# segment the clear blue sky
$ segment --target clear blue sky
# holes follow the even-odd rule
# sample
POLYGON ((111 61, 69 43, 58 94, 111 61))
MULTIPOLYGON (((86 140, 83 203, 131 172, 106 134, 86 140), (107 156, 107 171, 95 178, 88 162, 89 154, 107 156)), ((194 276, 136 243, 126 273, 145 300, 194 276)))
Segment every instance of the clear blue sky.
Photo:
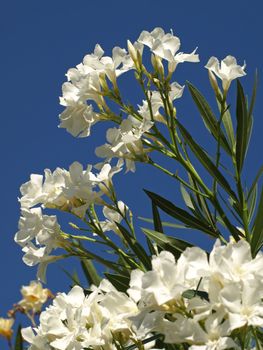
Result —
MULTIPOLYGON (((57 116, 62 109, 58 102, 67 69, 81 62, 84 55, 92 51, 96 43, 100 43, 107 53, 116 45, 126 47, 126 39, 135 40, 143 29, 150 30, 159 25, 168 31, 172 28, 175 34, 181 38, 183 51, 190 53, 197 45, 201 60, 200 65, 192 64, 184 64, 178 70, 178 82, 182 84, 188 79, 205 91, 209 88, 206 70, 202 68, 212 54, 223 59, 228 53, 236 56, 241 64, 246 59, 248 76, 242 80, 247 89, 251 89, 254 71, 257 67, 262 78, 263 57, 262 34, 262 1, 224 0, 217 2, 205 0, 201 1, 153 0, 114 1, 54 0, 43 1, 33 0, 10 0, 1 2, 0 8, 1 66, 1 134, 0 141, 1 171, 0 232, 1 236, 0 249, 0 317, 20 298, 19 292, 20 286, 35 278, 35 269, 23 265, 21 250, 13 241, 19 217, 19 206, 17 200, 20 185, 26 181, 31 173, 42 173, 44 168, 53 169, 58 166, 67 168, 76 159, 84 164, 96 162, 93 149, 104 142, 104 134, 97 127, 91 139, 76 139, 61 129, 57 129, 58 120, 57 116)), ((149 203, 141 188, 147 188, 168 196, 171 191, 156 171, 151 173, 151 177, 146 167, 138 167, 137 173, 118 176, 116 186, 122 199, 133 209, 136 215, 150 216, 149 203)), ((261 113, 263 106, 262 85, 259 90, 255 114, 255 126, 252 144, 247 165, 249 179, 262 163, 262 139, 263 121, 261 113)), ((204 143, 206 142, 204 129, 197 126, 200 122, 195 109, 186 93, 186 102, 181 102, 180 114, 185 116, 187 123, 194 125, 204 143)), ((54 291, 67 289, 69 282, 58 268, 50 267, 48 274, 49 285, 54 291)), ((133 91, 128 90, 127 94, 134 100, 133 91)))

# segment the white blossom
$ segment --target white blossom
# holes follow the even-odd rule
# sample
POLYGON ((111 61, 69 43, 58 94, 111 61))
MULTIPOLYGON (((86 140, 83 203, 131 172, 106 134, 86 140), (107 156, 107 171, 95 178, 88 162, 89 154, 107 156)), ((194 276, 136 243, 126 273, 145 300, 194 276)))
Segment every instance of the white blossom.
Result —
POLYGON ((254 280, 245 280, 241 282, 237 283, 231 283, 226 286, 221 290, 220 295, 220 300, 222 304, 225 308, 228 314, 231 330, 238 328, 240 328, 245 325, 259 327, 263 327, 263 307, 262 303, 263 295, 263 284, 262 280, 256 279, 254 280))
POLYGON ((100 221, 100 225, 103 231, 105 232, 109 231, 113 231, 119 234, 119 231, 117 226, 115 222, 120 223, 128 210, 128 208, 122 201, 118 201, 117 204, 117 208, 109 208, 105 206, 103 208, 103 215, 105 216, 106 220, 104 221, 100 221))
POLYGON ((192 248, 186 250, 181 256, 176 264, 173 255, 169 252, 163 251, 158 255, 152 257, 152 270, 144 273, 136 270, 131 273, 130 287, 128 290, 129 295, 136 301, 139 301, 139 307, 142 309, 146 307, 155 310, 169 310, 170 306, 172 309, 174 304, 175 303, 182 298, 182 293, 187 290, 196 288, 200 280, 207 272, 208 267, 207 258, 204 252, 198 248, 192 248))
POLYGON ((51 255, 50 254, 49 256, 50 252, 45 246, 41 247, 37 247, 31 242, 29 242, 26 246, 21 249, 25 253, 23 257, 23 261, 26 265, 31 266, 33 266, 38 265, 37 274, 37 278, 43 282, 46 282, 46 271, 48 264, 52 263, 56 261, 64 258, 64 255, 55 256, 51 255))
POLYGON ((22 209, 22 215, 19 221, 19 230, 16 234, 14 239, 16 243, 21 244, 19 245, 24 246, 32 240, 35 240, 37 244, 45 245, 49 251, 56 247, 60 239, 60 227, 55 216, 42 215, 42 211, 41 208, 26 209, 22 209))
POLYGON ((115 337, 125 345, 129 340, 129 336, 134 333, 131 328, 131 322, 128 318, 137 313, 138 309, 135 303, 125 294, 118 291, 108 282, 102 281, 101 285, 97 288, 93 286, 91 295, 85 296, 81 287, 75 286, 68 294, 62 293, 55 298, 52 305, 47 308, 40 316, 40 323, 39 327, 33 329, 29 327, 22 330, 23 338, 31 344, 30 349, 38 350, 47 349, 69 350, 76 349, 80 349, 91 347, 98 350, 102 347, 106 349, 115 349, 113 342, 113 336, 115 337))
POLYGON ((169 71, 172 72, 174 71, 178 63, 187 62, 199 62, 199 57, 196 53, 196 48, 192 53, 188 54, 183 53, 178 51, 180 47, 181 43, 179 38, 175 36, 171 33, 165 33, 162 28, 156 27, 152 32, 144 31, 141 33, 138 39, 138 42, 143 44, 149 47, 154 54, 168 61, 169 63, 169 71))
POLYGON ((98 186, 99 183, 105 183, 111 180, 112 176, 121 170, 121 163, 114 167, 107 164, 102 168, 100 173, 96 175, 91 171, 92 167, 88 166, 86 171, 80 163, 75 162, 70 165, 69 171, 59 168, 52 172, 48 169, 45 170, 45 178, 41 175, 31 175, 30 181, 21 186, 21 190, 22 196, 20 200, 22 208, 29 208, 38 204, 42 204, 46 207, 56 207, 62 210, 71 211, 81 217, 83 217, 89 205, 98 201, 102 194, 103 194, 98 186))
POLYGON ((152 122, 147 120, 135 124, 132 119, 127 119, 123 120, 119 128, 111 128, 107 130, 106 137, 108 143, 96 148, 96 154, 98 157, 105 158, 107 162, 115 157, 120 158, 125 160, 126 162, 127 171, 135 171, 135 167, 134 160, 144 160, 147 155, 147 149, 143 148, 142 138, 144 133, 149 131, 152 126, 152 122))
POLYGON ((47 288, 43 288, 41 283, 38 281, 31 281, 29 285, 27 286, 22 286, 21 291, 23 298, 18 304, 21 307, 26 311, 29 311, 38 312, 41 310, 42 306, 48 299, 52 294, 51 293, 47 288))
MULTIPOLYGON (((162 99, 160 93, 157 91, 149 91, 148 95, 151 102, 151 107, 154 121, 159 121, 163 122, 164 119, 160 114, 159 108, 164 108, 162 99)), ((184 86, 182 86, 179 84, 175 82, 173 82, 170 87, 171 87, 169 94, 170 101, 172 102, 176 99, 180 98, 182 95, 184 90, 184 86)), ((138 113, 146 120, 150 120, 151 122, 151 118, 150 109, 147 100, 143 100, 143 104, 139 107, 138 113)))
POLYGON ((105 104, 104 97, 100 94, 101 90, 100 79, 101 75, 106 75, 111 82, 115 84, 117 77, 133 68, 133 62, 126 50, 115 46, 112 51, 112 57, 107 56, 103 56, 104 52, 98 43, 95 48, 94 53, 86 55, 81 63, 74 68, 69 69, 66 75, 69 80, 62 85, 62 96, 60 99, 60 104, 67 108, 59 115, 60 121, 59 128, 64 128, 75 137, 86 137, 90 135, 90 131, 92 126, 99 121, 105 118, 100 115, 100 110, 105 104), (95 111, 94 105, 88 101, 95 102, 100 109, 95 111))
POLYGON ((231 83, 231 81, 239 77, 246 75, 245 71, 244 70, 246 66, 245 62, 242 66, 238 65, 235 57, 228 55, 222 60, 220 64, 217 58, 213 56, 209 59, 205 67, 206 68, 215 75, 222 80, 223 90, 227 91, 231 83))
POLYGON ((249 243, 244 240, 240 240, 239 242, 230 241, 227 245, 221 245, 219 241, 216 242, 209 258, 209 295, 211 300, 216 303, 219 299, 219 294, 221 290, 230 283, 237 282, 248 281, 256 279, 262 279, 263 263, 263 257, 260 252, 253 260, 249 243))

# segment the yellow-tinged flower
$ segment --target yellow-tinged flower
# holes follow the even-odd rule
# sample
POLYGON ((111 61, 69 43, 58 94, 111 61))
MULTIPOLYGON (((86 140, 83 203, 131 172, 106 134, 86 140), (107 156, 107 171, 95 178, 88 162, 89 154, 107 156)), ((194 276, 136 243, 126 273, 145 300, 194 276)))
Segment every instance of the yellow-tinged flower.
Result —
POLYGON ((23 308, 25 311, 29 311, 37 312, 41 311, 42 306, 52 294, 49 289, 45 288, 43 288, 41 283, 36 281, 31 281, 29 286, 22 286, 21 291, 23 298, 19 303, 19 306, 23 308))
POLYGON ((13 332, 12 328, 14 321, 14 319, 10 318, 9 319, 1 318, 0 318, 0 335, 8 339, 10 339, 12 336, 13 332))

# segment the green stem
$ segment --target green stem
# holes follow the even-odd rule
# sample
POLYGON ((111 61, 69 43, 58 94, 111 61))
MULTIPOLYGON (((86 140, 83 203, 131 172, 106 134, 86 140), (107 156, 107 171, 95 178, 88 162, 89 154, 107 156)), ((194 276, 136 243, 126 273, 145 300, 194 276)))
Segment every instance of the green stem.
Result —
POLYGON ((258 350, 262 350, 263 348, 260 342, 260 341, 257 336, 255 328, 252 328, 252 331, 255 338, 256 344, 256 349, 258 350))
POLYGON ((153 159, 149 159, 149 164, 150 164, 163 172, 168 175, 176 179, 182 183, 184 185, 190 189, 194 192, 204 197, 208 198, 210 197, 206 194, 197 190, 185 181, 175 173, 173 173, 168 170, 152 160, 153 159))
POLYGON ((241 216, 243 223, 244 227, 245 235, 247 242, 250 242, 251 238, 250 229, 249 231, 248 208, 247 203, 243 189, 240 173, 239 173, 235 159, 233 159, 234 167, 235 165, 236 177, 236 182, 238 194, 240 205, 241 212, 241 216))
MULTIPOLYGON (((219 168, 220 159, 221 153, 220 154, 221 142, 221 132, 220 134, 222 120, 225 112, 226 111, 225 107, 225 103, 226 97, 225 94, 222 100, 221 99, 220 110, 220 115, 219 119, 217 123, 217 138, 218 136, 217 143, 216 162, 216 168, 219 168)), ((216 178, 214 178, 213 187, 213 192, 215 198, 217 195, 217 182, 216 178)), ((214 219, 216 222, 216 218, 217 212, 215 207, 214 215, 214 219)))

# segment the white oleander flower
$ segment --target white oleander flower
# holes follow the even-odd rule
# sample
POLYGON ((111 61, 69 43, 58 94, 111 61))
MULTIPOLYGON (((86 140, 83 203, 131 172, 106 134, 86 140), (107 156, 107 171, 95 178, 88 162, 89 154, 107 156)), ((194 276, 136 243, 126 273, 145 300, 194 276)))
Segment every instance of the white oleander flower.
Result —
POLYGON ((29 285, 27 286, 22 286, 21 291, 21 292, 23 299, 18 303, 20 307, 27 311, 33 311, 34 313, 37 312, 41 311, 43 304, 45 304, 48 299, 52 295, 49 289, 45 288, 43 288, 41 283, 38 281, 31 281, 29 285))
MULTIPOLYGON (((164 108, 162 99, 160 93, 157 91, 150 91, 148 95, 151 102, 151 105, 153 116, 154 121, 159 121, 163 122, 164 118, 160 115, 159 109, 164 108)), ((171 102, 172 102, 176 99, 180 98, 182 95, 184 90, 184 86, 182 86, 175 82, 173 82, 170 87, 171 87, 171 91, 169 93, 169 97, 171 102)), ((143 119, 151 121, 151 118, 149 106, 147 101, 143 99, 143 104, 139 108, 138 112, 143 118, 143 119)))
POLYGON ((55 216, 42 215, 42 211, 41 208, 34 208, 32 209, 22 208, 22 215, 19 221, 19 229, 14 238, 15 242, 22 246, 22 250, 25 254, 23 257, 23 262, 29 266, 33 266, 39 264, 38 272, 38 276, 41 280, 45 281, 45 271, 47 264, 62 257, 53 257, 49 255, 53 250, 59 247, 63 247, 65 240, 62 236, 60 227, 55 216))
MULTIPOLYGON (((105 73, 111 81, 112 77, 118 77, 129 70, 133 68, 133 63, 129 55, 126 50, 119 47, 114 47, 112 51, 112 57, 107 56, 103 56, 104 52, 100 45, 97 43, 93 54, 89 54, 84 57, 83 62, 76 67, 83 74, 89 74, 90 72, 105 73)), ((70 80, 72 76, 71 74, 70 80)))
POLYGON ((203 343, 202 345, 193 345, 188 349, 195 350, 222 350, 232 348, 238 349, 237 345, 230 336, 231 331, 230 326, 228 320, 224 320, 224 314, 220 313, 221 312, 217 312, 212 314, 205 320, 204 327, 204 332, 200 331, 199 336, 193 341, 198 344, 203 343))
POLYGON ((113 84, 116 84, 116 79, 122 74, 133 68, 133 62, 126 50, 118 47, 113 48, 112 53, 112 57, 107 56, 103 56, 104 52, 98 43, 95 48, 94 53, 86 55, 81 63, 74 68, 69 69, 66 75, 69 80, 62 85, 62 96, 60 99, 60 104, 67 108, 59 115, 60 121, 59 128, 64 128, 75 137, 86 137, 90 135, 91 128, 94 124, 103 119, 98 111, 94 111, 94 106, 87 101, 94 101, 101 110, 105 105, 104 97, 100 94, 101 90, 100 79, 101 75, 106 75, 113 84))
POLYGON ((91 126, 93 126, 96 122, 100 120, 98 114, 99 113, 95 113, 92 105, 88 105, 84 103, 78 103, 73 106, 68 107, 61 113, 59 117, 60 119, 60 123, 59 128, 65 128, 72 136, 77 137, 86 137, 90 135, 91 126))
POLYGON ((206 68, 215 75, 222 80, 222 83, 224 91, 228 90, 232 80, 243 76, 247 74, 245 72, 244 70, 246 66, 246 63, 242 66, 238 65, 235 57, 228 55, 222 60, 220 64, 217 58, 213 56, 209 59, 205 67, 206 68))
POLYGON ((218 239, 215 244, 209 258, 209 292, 210 300, 216 303, 218 302, 219 294, 222 289, 229 284, 237 282, 259 280, 263 277, 263 254, 259 252, 253 260, 249 243, 244 240, 240 240, 239 242, 230 241, 227 245, 221 245, 218 239))
POLYGON ((104 221, 100 221, 100 225, 103 231, 105 232, 109 231, 113 231, 118 234, 120 233, 116 224, 116 222, 119 223, 122 221, 123 217, 128 210, 128 208, 122 201, 118 201, 117 203, 117 207, 119 211, 118 212, 116 208, 112 209, 105 206, 103 208, 103 215, 105 216, 106 220, 104 221))
POLYGON ((129 318, 137 313, 138 309, 135 303, 124 293, 118 291, 107 281, 102 281, 101 285, 97 288, 92 286, 92 293, 85 297, 82 287, 76 286, 67 294, 63 293, 58 295, 54 300, 52 305, 47 308, 40 316, 40 325, 33 329, 29 327, 22 330, 22 334, 25 340, 31 344, 30 350, 54 349, 63 350, 70 350, 75 349, 80 350, 91 347, 96 350, 103 348, 110 350, 115 348, 113 341, 113 337, 124 345, 128 344, 130 336, 135 336, 131 328, 131 322, 129 318))
POLYGON ((165 33, 163 29, 156 27, 152 32, 144 31, 141 33, 138 39, 138 42, 145 45, 149 47, 154 54, 168 61, 169 63, 169 72, 173 72, 176 68, 177 64, 184 62, 199 62, 199 57, 196 53, 196 48, 191 54, 185 54, 181 52, 177 53, 180 47, 181 43, 179 38, 175 36, 171 33, 165 33))
POLYGON ((220 291, 220 295, 219 297, 222 304, 227 312, 231 330, 242 327, 245 325, 257 327, 263 327, 263 284, 262 279, 258 279, 250 280, 252 279, 236 283, 231 283, 226 286, 220 291))
POLYGON ((25 253, 22 259, 25 264, 29 266, 33 266, 38 265, 37 274, 37 278, 43 282, 46 282, 46 271, 48 264, 52 263, 65 257, 65 255, 54 256, 50 255, 49 256, 50 252, 45 246, 43 247, 37 247, 31 242, 30 242, 25 246, 23 247, 22 251, 25 253))
POLYGON ((92 167, 89 165, 85 171, 79 162, 75 162, 70 165, 69 171, 59 168, 52 172, 48 169, 45 170, 45 179, 40 175, 31 175, 31 180, 21 186, 21 190, 22 196, 20 200, 22 208, 29 208, 38 204, 42 204, 46 207, 55 207, 62 210, 71 211, 81 217, 83 217, 89 205, 98 201, 103 193, 98 186, 101 183, 106 183, 111 180, 112 176, 121 170, 121 162, 112 168, 109 164, 105 164, 100 173, 96 175, 91 172, 92 167))
POLYGON ((57 247, 61 239, 60 232, 60 227, 55 216, 42 215, 42 210, 38 207, 39 208, 27 209, 21 209, 22 215, 19 221, 19 230, 16 234, 14 239, 16 243, 21 244, 19 245, 24 246, 32 240, 36 240, 36 243, 40 245, 45 245, 49 251, 57 247))
POLYGON ((135 124, 132 119, 127 119, 123 120, 119 128, 111 128, 107 130, 106 137, 108 143, 96 148, 95 152, 98 157, 105 158, 107 162, 115 157, 119 158, 124 159, 126 163, 127 171, 135 171, 135 167, 134 160, 144 160, 147 156, 147 150, 143 146, 141 138, 142 138, 144 133, 149 131, 154 123, 146 120, 135 124))
POLYGON ((144 273, 144 272, 137 270, 132 271, 130 283, 130 287, 127 291, 131 298, 137 301, 140 309, 148 308, 154 310, 172 310, 177 301, 182 299, 182 293, 187 290, 196 288, 201 278, 207 275, 208 265, 206 254, 199 248, 196 247, 192 248, 186 249, 176 263, 174 257, 170 252, 163 251, 157 256, 152 256, 152 270, 144 273))

